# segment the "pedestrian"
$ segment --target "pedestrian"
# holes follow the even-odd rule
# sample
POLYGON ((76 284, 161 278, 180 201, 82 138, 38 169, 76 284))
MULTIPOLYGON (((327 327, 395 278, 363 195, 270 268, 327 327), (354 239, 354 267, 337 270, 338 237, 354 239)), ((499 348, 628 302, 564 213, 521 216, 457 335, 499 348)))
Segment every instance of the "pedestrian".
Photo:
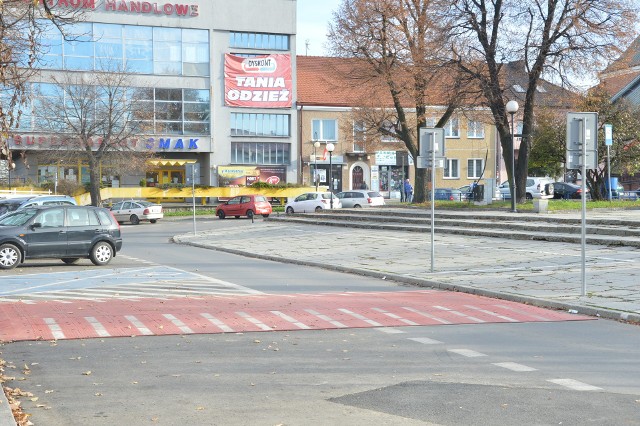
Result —
POLYGON ((363 181, 360 186, 360 189, 366 190, 369 189, 367 184, 366 181, 363 181))
POLYGON ((413 187, 410 183, 409 179, 406 179, 404 185, 405 202, 410 203, 412 202, 413 191, 413 187))

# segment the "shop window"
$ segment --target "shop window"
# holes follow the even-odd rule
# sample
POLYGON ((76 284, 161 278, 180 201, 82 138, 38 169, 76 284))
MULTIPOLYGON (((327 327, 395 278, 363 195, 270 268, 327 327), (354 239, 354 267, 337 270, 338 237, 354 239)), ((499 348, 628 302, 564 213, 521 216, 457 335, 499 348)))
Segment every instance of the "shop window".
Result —
POLYGON ((231 150, 231 164, 277 165, 286 165, 290 164, 290 144, 286 143, 262 143, 241 142, 237 143, 232 143, 231 150))

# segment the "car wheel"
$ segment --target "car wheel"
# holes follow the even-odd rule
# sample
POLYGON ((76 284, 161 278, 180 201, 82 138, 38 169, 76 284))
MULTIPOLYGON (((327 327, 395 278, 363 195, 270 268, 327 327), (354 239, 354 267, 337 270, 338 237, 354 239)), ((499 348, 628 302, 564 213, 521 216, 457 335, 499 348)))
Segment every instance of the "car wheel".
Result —
POLYGON ((322 207, 318 206, 315 208, 315 212, 319 212, 322 211, 322 207))
POLYGON ((264 218, 268 218, 269 216, 269 214, 264 214, 262 215, 264 218))
POLYGON ((14 268, 21 262, 22 256, 20 250, 14 245, 9 243, 0 245, 0 269, 10 269, 14 268))
POLYGON ((152 219, 151 218, 150 223, 154 224, 157 223, 157 219, 152 219))
POLYGON ((104 241, 102 241, 95 244, 91 250, 90 259, 94 265, 101 266, 108 264, 111 260, 113 256, 113 249, 110 244, 104 241))
POLYGON ((554 185, 551 183, 545 185, 545 191, 546 195, 553 195, 554 193, 554 185))
POLYGON ((136 225, 138 225, 140 222, 139 217, 136 215, 134 214, 130 216, 130 220, 131 224, 136 225))
POLYGON ((224 211, 220 210, 221 211, 218 211, 217 215, 219 218, 220 219, 225 219, 225 215, 224 211))
POLYGON ((286 214, 289 214, 290 215, 294 213, 294 209, 290 206, 286 208, 286 214))
POLYGON ((533 198, 532 194, 528 193, 526 193, 526 200, 532 200, 533 198))
POLYGON ((246 213, 246 216, 250 219, 254 217, 254 212, 252 210, 248 210, 246 213))
POLYGON ((362 208, 362 206, 358 204, 356 204, 352 207, 357 208, 362 208))
POLYGON ((73 264, 78 262, 79 260, 79 258, 63 258, 61 259, 64 263, 69 264, 73 264))

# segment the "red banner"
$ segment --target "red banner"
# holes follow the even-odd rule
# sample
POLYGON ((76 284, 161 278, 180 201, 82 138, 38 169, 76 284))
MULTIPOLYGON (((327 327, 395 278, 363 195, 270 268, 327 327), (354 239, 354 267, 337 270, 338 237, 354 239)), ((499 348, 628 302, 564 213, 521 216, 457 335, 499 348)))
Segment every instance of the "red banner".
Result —
POLYGON ((267 108, 290 108, 292 104, 292 79, 291 58, 289 54, 276 54, 246 58, 225 53, 225 65, 224 69, 225 79, 225 104, 229 106, 240 107, 267 108))

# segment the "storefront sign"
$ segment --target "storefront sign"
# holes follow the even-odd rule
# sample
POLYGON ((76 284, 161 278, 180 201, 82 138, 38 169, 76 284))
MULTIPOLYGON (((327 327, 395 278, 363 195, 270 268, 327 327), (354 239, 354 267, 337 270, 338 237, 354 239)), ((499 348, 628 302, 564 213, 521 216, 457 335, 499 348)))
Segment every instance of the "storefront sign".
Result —
MULTIPOLYGON (((98 0, 46 0, 48 5, 52 8, 61 7, 75 9, 79 9, 102 10, 106 12, 147 14, 173 16, 189 16, 194 17, 199 15, 198 4, 170 3, 162 3, 132 0, 105 0, 102 3, 98 0), (103 7, 99 7, 100 3, 103 7)), ((42 4, 44 0, 39 0, 42 4)))
POLYGON ((376 151, 375 155, 376 157, 376 164, 379 165, 396 165, 396 151, 376 151))
POLYGON ((218 166, 218 186, 225 187, 249 186, 256 182, 265 182, 273 184, 286 183, 286 166, 218 166))
MULTIPOLYGON (((136 151, 149 151, 210 152, 210 142, 209 138, 204 139, 192 137, 150 137, 146 139, 138 138, 130 138, 119 142, 118 146, 136 151)), ((10 136, 7 140, 10 149, 17 150, 37 150, 60 149, 80 149, 83 145, 76 141, 54 135, 31 135, 16 135, 10 136)), ((102 138, 89 138, 88 144, 96 150, 102 143, 102 138)))
POLYGON ((225 80, 225 105, 239 107, 266 108, 288 108, 292 106, 292 72, 290 54, 277 54, 246 58, 225 53, 225 64, 224 68, 225 80))

